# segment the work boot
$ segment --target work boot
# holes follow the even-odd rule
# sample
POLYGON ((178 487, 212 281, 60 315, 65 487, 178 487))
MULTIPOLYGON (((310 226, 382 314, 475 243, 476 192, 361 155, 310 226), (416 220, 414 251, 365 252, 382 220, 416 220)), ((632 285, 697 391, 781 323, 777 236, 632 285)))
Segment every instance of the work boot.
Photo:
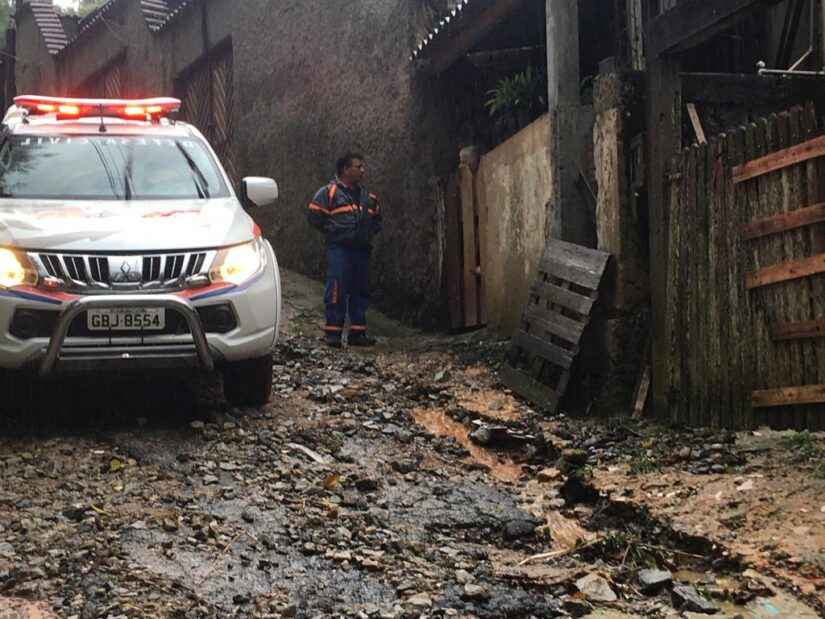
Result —
POLYGON ((377 341, 376 339, 368 336, 366 332, 350 332, 348 339, 348 345, 356 347, 370 347, 376 345, 377 341))
POLYGON ((328 347, 335 348, 341 348, 342 344, 341 333, 327 333, 325 337, 325 342, 328 347))

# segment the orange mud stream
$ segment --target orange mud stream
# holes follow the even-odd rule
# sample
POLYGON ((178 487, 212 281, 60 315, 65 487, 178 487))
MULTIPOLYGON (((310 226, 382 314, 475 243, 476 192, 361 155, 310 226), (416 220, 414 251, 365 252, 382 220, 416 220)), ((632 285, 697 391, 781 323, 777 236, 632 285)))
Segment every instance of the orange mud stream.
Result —
POLYGON ((515 482, 520 478, 523 472, 522 466, 510 460, 501 458, 495 453, 473 443, 469 437, 470 430, 462 424, 450 418, 441 411, 434 409, 417 409, 411 412, 414 421, 428 432, 436 436, 455 439, 459 444, 470 452, 470 459, 487 467, 495 478, 507 482, 515 482))

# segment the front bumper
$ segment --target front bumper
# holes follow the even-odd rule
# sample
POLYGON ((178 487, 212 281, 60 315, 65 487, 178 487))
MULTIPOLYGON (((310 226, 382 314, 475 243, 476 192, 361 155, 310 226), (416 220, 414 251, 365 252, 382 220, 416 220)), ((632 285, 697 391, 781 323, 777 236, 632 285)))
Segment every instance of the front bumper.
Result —
POLYGON ((281 316, 281 291, 279 270, 272 248, 266 243, 268 258, 264 271, 242 286, 214 286, 171 294, 117 294, 77 296, 51 295, 37 291, 0 291, 0 368, 13 369, 32 368, 44 375, 55 373, 103 371, 192 369, 210 370, 221 364, 264 356, 270 352, 276 340, 281 316), (124 307, 163 308, 178 315, 188 327, 188 333, 177 335, 154 335, 146 333, 125 337, 91 337, 72 335, 70 327, 89 309, 124 307), (14 313, 19 309, 57 311, 59 315, 51 337, 17 338, 9 332, 14 313), (237 327, 226 333, 205 332, 199 311, 217 305, 230 306, 237 320, 237 327))
POLYGON ((107 295, 84 297, 70 302, 62 311, 40 367, 41 376, 50 374, 58 364, 70 371, 95 369, 105 364, 114 364, 117 369, 133 366, 135 362, 151 365, 161 363, 168 367, 200 365, 203 370, 210 371, 214 370, 214 362, 198 312, 190 302, 175 295, 107 295), (69 329, 75 319, 88 310, 124 307, 158 308, 177 312, 186 322, 191 336, 192 344, 154 347, 139 347, 111 346, 97 349, 65 346, 69 329))

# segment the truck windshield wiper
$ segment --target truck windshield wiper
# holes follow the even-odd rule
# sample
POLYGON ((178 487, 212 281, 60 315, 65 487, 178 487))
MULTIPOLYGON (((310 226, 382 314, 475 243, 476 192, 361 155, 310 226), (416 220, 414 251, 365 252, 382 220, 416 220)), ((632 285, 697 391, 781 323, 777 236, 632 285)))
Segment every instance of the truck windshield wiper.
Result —
POLYGON ((198 192, 199 198, 204 199, 210 199, 210 193, 208 190, 208 182, 191 156, 179 142, 174 143, 187 162, 193 174, 193 180, 198 192))

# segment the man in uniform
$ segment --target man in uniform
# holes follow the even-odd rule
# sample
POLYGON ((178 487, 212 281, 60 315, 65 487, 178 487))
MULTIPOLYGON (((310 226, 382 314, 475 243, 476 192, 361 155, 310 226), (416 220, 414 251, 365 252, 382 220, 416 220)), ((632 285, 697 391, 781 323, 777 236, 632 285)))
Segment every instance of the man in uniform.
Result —
POLYGON ((367 334, 366 313, 369 301, 369 262, 372 238, 381 230, 381 213, 378 198, 361 185, 365 174, 365 160, 361 154, 349 152, 337 161, 337 177, 328 184, 318 190, 308 208, 308 222, 326 235, 327 273, 325 293, 326 317, 326 343, 331 347, 340 348, 347 313, 350 319, 350 331, 347 339, 349 346, 372 346, 377 342, 367 334))

